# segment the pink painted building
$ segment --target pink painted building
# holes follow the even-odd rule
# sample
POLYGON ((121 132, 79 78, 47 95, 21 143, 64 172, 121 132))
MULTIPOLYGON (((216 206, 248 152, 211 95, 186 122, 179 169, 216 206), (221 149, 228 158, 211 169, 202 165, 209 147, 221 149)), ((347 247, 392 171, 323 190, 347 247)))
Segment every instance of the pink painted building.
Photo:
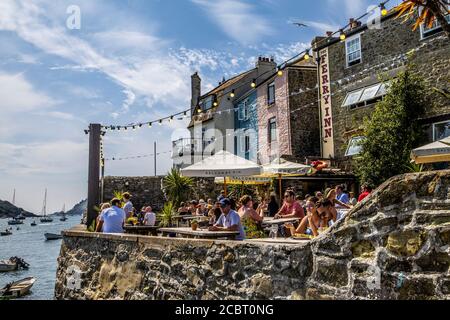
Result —
POLYGON ((293 62, 284 69, 282 75, 276 73, 257 87, 259 160, 261 164, 266 164, 278 157, 297 162, 304 163, 307 157, 320 156, 320 144, 319 113, 317 99, 317 73, 316 66, 312 60, 307 60, 301 59, 293 62))

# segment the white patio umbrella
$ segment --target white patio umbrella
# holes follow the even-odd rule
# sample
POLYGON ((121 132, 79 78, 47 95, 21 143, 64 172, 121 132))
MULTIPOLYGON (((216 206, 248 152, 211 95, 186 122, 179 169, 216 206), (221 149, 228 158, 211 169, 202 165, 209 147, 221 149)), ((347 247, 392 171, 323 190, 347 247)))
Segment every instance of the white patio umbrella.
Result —
POLYGON ((224 177, 224 188, 226 193, 226 177, 235 176, 243 177, 248 176, 259 175, 261 172, 261 167, 255 163, 225 151, 220 151, 214 155, 200 162, 181 170, 182 176, 193 177, 224 177))
POLYGON ((417 164, 421 164, 443 162, 450 162, 450 137, 446 138, 413 150, 411 154, 411 159, 417 164))
POLYGON ((279 182, 280 200, 282 199, 282 176, 294 176, 305 175, 310 171, 312 167, 307 165, 291 162, 281 158, 277 158, 269 164, 263 166, 263 176, 278 177, 279 182))

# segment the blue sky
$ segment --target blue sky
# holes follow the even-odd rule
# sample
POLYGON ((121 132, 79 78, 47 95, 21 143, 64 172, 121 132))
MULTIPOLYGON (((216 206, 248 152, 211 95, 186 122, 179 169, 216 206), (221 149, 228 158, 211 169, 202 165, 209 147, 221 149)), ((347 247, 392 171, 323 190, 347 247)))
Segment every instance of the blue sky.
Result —
MULTIPOLYGON (((204 92, 214 87, 221 79, 251 68, 259 55, 273 56, 280 62, 298 53, 310 43, 313 37, 347 24, 348 18, 363 14, 369 6, 378 2, 360 0, 318 0, 314 1, 280 0, 247 1, 243 0, 72 0, 68 1, 32 0, 0 0, 0 107, 3 112, 0 118, 0 199, 11 200, 13 189, 17 189, 17 204, 39 214, 45 187, 49 189, 48 205, 51 211, 60 210, 65 202, 67 208, 86 196, 87 184, 87 138, 82 131, 91 123, 122 125, 143 121, 150 121, 188 108, 190 99, 190 75, 197 70, 200 74, 204 92), (81 30, 71 30, 65 25, 69 15, 66 11, 70 5, 77 5, 81 10, 81 30), (310 26, 302 29, 292 25, 292 21, 303 21, 310 26)), ((170 151, 172 138, 184 134, 185 120, 126 133, 111 132, 105 138, 105 153, 107 158, 151 154, 156 140, 160 152, 170 151)), ((107 162, 106 175, 152 175, 153 167, 151 157, 137 160, 107 162)), ((165 174, 171 165, 170 154, 163 154, 158 157, 158 174, 165 174)))

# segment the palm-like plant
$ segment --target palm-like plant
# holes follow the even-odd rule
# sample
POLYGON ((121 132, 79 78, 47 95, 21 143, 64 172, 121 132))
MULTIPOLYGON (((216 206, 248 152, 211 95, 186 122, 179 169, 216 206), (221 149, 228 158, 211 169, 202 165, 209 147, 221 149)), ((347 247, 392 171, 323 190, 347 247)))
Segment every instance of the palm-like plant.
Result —
POLYGON ((416 30, 419 26, 423 24, 431 28, 436 19, 440 24, 447 35, 450 39, 450 25, 445 17, 450 13, 449 6, 450 2, 447 0, 404 0, 401 4, 396 7, 398 13, 398 17, 404 17, 405 21, 415 17, 416 12, 419 12, 415 23, 412 30, 416 30))
POLYGON ((163 183, 164 190, 169 201, 171 201, 175 207, 179 206, 181 202, 187 201, 192 189, 193 184, 193 180, 190 178, 181 176, 180 170, 174 168, 170 171, 168 175, 164 178, 163 183))
POLYGON ((169 201, 170 202, 165 203, 165 204, 162 211, 158 214, 158 219, 160 222, 160 226, 163 227, 169 227, 172 225, 173 217, 175 214, 175 207, 173 203, 169 201))

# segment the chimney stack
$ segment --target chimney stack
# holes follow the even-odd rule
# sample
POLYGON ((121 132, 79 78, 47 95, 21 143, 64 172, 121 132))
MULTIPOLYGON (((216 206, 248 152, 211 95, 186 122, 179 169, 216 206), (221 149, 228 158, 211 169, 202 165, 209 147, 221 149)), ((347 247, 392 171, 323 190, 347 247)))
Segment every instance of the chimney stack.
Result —
POLYGON ((327 31, 326 34, 327 37, 332 37, 333 33, 332 31, 327 31))
POLYGON ((191 87, 192 91, 191 106, 191 114, 194 115, 197 107, 199 103, 199 101, 201 94, 201 79, 196 71, 191 77, 191 87))

